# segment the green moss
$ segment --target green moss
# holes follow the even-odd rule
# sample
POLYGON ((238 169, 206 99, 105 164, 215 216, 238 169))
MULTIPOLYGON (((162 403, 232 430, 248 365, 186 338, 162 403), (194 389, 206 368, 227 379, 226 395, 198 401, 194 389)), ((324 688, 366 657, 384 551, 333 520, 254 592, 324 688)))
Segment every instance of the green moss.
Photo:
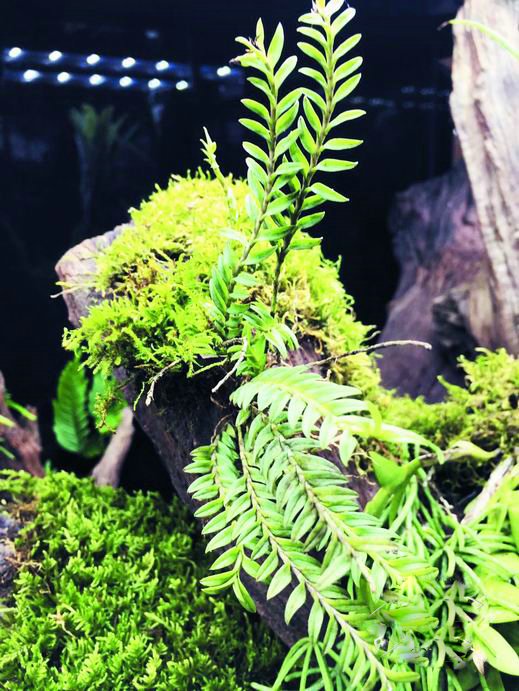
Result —
MULTIPOLYGON (((200 174, 193 178, 173 178, 165 191, 158 189, 139 209, 132 211, 133 226, 129 226, 98 259, 98 274, 92 285, 109 299, 94 307, 82 321, 80 328, 65 334, 64 347, 84 356, 91 367, 108 372, 118 364, 140 368, 148 378, 175 361, 191 375, 203 363, 198 356, 214 354, 219 340, 207 315, 209 298, 208 285, 211 271, 227 240, 222 231, 229 226, 228 208, 219 183, 200 174)), ((286 322, 300 335, 313 335, 332 355, 358 347, 370 330, 354 319, 351 298, 345 292, 338 275, 338 264, 325 260, 319 246, 308 250, 291 253, 285 266, 280 288, 279 310, 286 322)), ((251 296, 267 305, 271 303, 275 260, 273 256, 257 273, 259 281, 251 296)), ((245 211, 246 183, 230 180, 237 200, 238 216, 236 227, 246 233, 250 232, 250 224, 245 211)), ((233 242, 234 252, 241 252, 240 242, 233 242)))
POLYGON ((519 412, 513 399, 519 392, 519 361, 503 349, 493 352, 479 348, 479 354, 473 362, 461 356, 459 363, 465 373, 466 389, 441 380, 447 391, 446 401, 429 405, 420 397, 415 400, 408 397, 398 397, 380 390, 379 401, 385 411, 386 420, 394 424, 406 426, 422 434, 444 448, 458 440, 470 441, 488 450, 500 449, 505 453, 511 453, 519 437, 519 412))
POLYGON ((0 492, 6 492, 35 513, 19 541, 27 557, 18 574, 11 608, 0 615, 0 685, 2 689, 46 691, 155 689, 230 691, 249 687, 249 680, 270 678, 282 659, 281 646, 269 631, 230 598, 212 598, 202 593, 198 580, 207 572, 207 562, 193 522, 177 500, 168 506, 156 496, 140 494, 130 496, 122 491, 95 487, 89 479, 80 479, 65 473, 52 473, 42 480, 11 472, 0 479, 0 492))

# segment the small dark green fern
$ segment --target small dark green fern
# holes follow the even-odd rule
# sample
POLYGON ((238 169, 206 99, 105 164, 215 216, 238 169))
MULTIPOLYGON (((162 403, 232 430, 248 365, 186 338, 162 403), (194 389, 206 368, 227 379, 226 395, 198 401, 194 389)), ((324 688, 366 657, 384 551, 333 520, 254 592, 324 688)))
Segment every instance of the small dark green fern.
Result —
POLYGON ((76 358, 66 364, 60 375, 57 390, 57 398, 52 402, 54 415, 53 428, 57 440, 61 447, 70 452, 88 458, 92 458, 101 454, 106 446, 106 435, 116 430, 120 417, 121 404, 119 400, 107 414, 98 410, 98 397, 104 397, 108 395, 111 384, 101 373, 94 374, 90 383, 85 370, 76 358))

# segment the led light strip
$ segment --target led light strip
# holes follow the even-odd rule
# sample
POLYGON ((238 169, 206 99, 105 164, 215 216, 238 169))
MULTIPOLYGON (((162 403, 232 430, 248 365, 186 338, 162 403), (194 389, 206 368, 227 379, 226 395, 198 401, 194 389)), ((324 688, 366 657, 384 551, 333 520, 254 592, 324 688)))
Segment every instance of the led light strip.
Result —
MULTIPOLYGON (((6 65, 6 78, 12 81, 55 83, 60 85, 71 84, 81 84, 94 87, 120 88, 126 90, 135 88, 156 91, 162 89, 175 89, 179 91, 187 91, 193 87, 193 77, 191 67, 187 65, 173 62, 163 59, 156 61, 142 60, 129 56, 123 58, 111 56, 101 56, 96 53, 84 54, 64 53, 58 49, 47 52, 27 50, 17 46, 3 50, 3 58, 6 65), (122 71, 133 74, 116 75, 122 71), (60 66, 59 72, 51 70, 60 66)), ((213 81, 227 80, 232 76, 234 81, 243 82, 242 70, 225 66, 215 67, 205 66, 201 68, 201 78, 213 81)))

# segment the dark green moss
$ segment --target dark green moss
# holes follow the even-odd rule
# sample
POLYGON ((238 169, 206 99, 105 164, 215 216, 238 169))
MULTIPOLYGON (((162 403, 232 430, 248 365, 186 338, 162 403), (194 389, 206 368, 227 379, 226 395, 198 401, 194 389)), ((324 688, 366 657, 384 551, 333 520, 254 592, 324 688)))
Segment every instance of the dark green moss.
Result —
POLYGON ((91 689, 122 690, 135 689, 228 691, 249 688, 249 680, 271 678, 270 670, 276 670, 282 658, 282 647, 258 619, 247 615, 231 597, 212 598, 202 593, 198 580, 208 573, 203 544, 196 538, 196 527, 177 499, 169 507, 157 496, 140 494, 130 496, 121 490, 95 487, 89 479, 80 479, 65 473, 51 473, 41 480, 22 474, 6 474, 0 477, 0 492, 8 492, 13 499, 12 511, 32 514, 18 542, 25 555, 8 609, 0 613, 0 689, 56 691, 91 689))

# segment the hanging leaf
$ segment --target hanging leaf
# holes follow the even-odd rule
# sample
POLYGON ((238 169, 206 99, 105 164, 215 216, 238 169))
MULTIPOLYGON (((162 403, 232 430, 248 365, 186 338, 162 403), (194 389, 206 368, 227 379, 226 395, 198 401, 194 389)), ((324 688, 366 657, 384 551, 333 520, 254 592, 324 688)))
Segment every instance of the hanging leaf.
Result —
MULTIPOLYGON (((353 109, 344 112, 339 115, 332 120, 330 124, 330 129, 355 119, 357 119, 365 115, 366 115, 366 111, 359 109, 353 109)), ((360 141, 358 140, 350 140, 353 141, 360 141)))
POLYGON ((346 170, 350 170, 354 168, 358 165, 357 162, 348 161, 344 161, 336 159, 327 159, 322 161, 317 165, 316 169, 320 171, 329 173, 345 171, 346 170))
POLYGON ((473 638, 473 647, 475 652, 480 654, 495 668, 500 671, 510 675, 519 676, 519 657, 517 653, 502 635, 494 628, 482 622, 476 622, 471 627, 473 638))
POLYGON ((335 94, 333 100, 334 106, 353 92, 358 85, 361 79, 361 74, 357 74, 350 78, 345 82, 341 85, 335 94))
POLYGON ((285 609, 285 622, 288 626, 291 620, 298 610, 305 604, 306 596, 306 587, 302 581, 292 592, 289 597, 285 609))
POLYGON ((277 88, 279 89, 287 78, 294 70, 297 64, 297 56, 293 56, 286 59, 282 64, 278 70, 275 75, 275 80, 277 88))
POLYGON ((304 42, 298 42, 297 45, 300 50, 308 56, 319 63, 319 64, 325 71, 327 68, 327 63, 326 56, 317 48, 311 44, 304 42))
POLYGON ((242 125, 256 134, 262 137, 268 141, 270 136, 267 128, 262 125, 254 120, 249 119, 245 118, 242 118, 238 120, 242 125))
POLYGON ((279 569, 273 578, 268 589, 267 594, 267 599, 271 599, 275 597, 290 584, 291 580, 291 573, 290 566, 287 562, 283 567, 279 569))
POLYGON ((326 200, 336 202, 341 202, 341 203, 349 201, 348 199, 341 194, 335 191, 331 188, 321 183, 314 183, 310 188, 311 191, 317 194, 326 200))

